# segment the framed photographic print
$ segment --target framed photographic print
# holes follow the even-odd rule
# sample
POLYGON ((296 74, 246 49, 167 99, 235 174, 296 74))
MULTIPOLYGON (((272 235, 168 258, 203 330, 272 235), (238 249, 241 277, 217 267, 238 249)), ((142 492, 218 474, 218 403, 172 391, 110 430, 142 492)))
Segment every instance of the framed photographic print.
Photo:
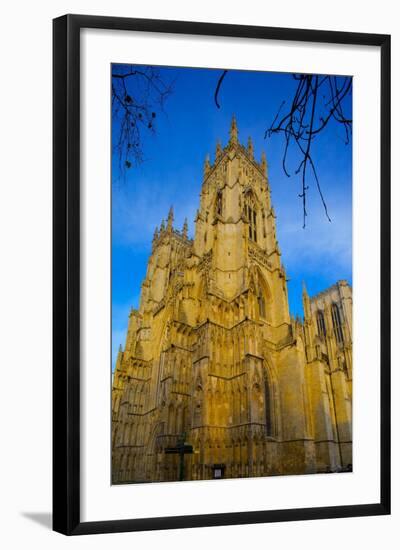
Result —
POLYGON ((67 535, 390 514, 390 36, 185 22, 68 15, 54 20, 54 529, 67 535))

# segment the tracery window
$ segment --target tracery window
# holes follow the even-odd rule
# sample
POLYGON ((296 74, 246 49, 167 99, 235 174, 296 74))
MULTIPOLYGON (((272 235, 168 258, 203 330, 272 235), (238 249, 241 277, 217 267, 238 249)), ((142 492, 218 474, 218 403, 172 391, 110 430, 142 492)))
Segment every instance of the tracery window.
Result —
POLYGON ((245 212, 249 225, 249 238, 255 242, 257 242, 257 214, 255 205, 250 195, 248 195, 246 199, 245 208, 245 212))
POLYGON ((342 321, 340 313, 340 309, 336 303, 335 302, 332 306, 332 319, 334 331, 336 339, 336 341, 340 344, 342 344, 344 340, 342 326, 342 321))
POLYGON ((317 314, 317 321, 318 333, 321 339, 325 339, 326 335, 326 329, 324 315, 322 311, 318 311, 317 314))
POLYGON ((259 313, 260 317, 264 318, 266 317, 266 313, 265 300, 264 296, 261 290, 260 289, 257 300, 258 298, 259 313))

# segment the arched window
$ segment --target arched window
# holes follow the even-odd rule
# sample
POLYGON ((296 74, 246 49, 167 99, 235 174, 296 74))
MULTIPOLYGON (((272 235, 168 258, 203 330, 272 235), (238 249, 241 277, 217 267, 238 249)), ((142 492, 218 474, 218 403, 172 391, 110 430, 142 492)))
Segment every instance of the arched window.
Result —
POLYGON ((257 242, 257 214, 255 205, 250 193, 248 193, 246 198, 245 207, 245 214, 247 218, 249 225, 249 238, 255 242, 257 242))
POLYGON ((320 338, 324 340, 326 336, 326 329, 324 315, 322 311, 318 311, 317 314, 317 321, 318 333, 320 337, 320 338))
POLYGON ((335 303, 332 306, 332 319, 335 336, 338 343, 338 344, 342 344, 344 340, 343 336, 342 323, 339 306, 335 303))
POLYGON ((260 317, 265 318, 266 316, 265 299, 261 290, 260 289, 258 296, 259 315, 260 317))
POLYGON ((253 235, 253 239, 256 243, 257 241, 257 215, 255 210, 253 210, 252 213, 252 219, 250 220, 250 224, 252 231, 253 235))
POLYGON ((216 214, 222 216, 222 199, 223 199, 222 195, 222 191, 218 191, 217 193, 216 202, 216 214))

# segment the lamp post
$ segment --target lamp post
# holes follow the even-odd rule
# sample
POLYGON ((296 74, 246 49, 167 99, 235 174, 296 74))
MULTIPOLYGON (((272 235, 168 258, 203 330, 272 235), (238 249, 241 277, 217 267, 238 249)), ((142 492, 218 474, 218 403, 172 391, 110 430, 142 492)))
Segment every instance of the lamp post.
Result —
POLYGON ((184 481, 184 458, 185 454, 193 454, 193 446, 189 444, 185 443, 186 434, 184 432, 177 443, 176 447, 169 447, 165 448, 165 454, 179 454, 179 481, 184 481))

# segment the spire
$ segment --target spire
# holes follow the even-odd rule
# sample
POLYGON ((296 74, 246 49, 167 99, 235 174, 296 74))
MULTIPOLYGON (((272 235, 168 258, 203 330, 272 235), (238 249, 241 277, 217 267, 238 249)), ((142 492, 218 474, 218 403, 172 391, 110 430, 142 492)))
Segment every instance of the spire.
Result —
POLYGON ((263 173, 267 176, 268 176, 268 166, 265 151, 262 151, 261 162, 261 169, 263 173))
POLYGON ((206 177, 210 171, 211 168, 209 156, 207 153, 204 164, 204 177, 206 177))
POLYGON ((249 135, 248 141, 247 150, 250 157, 252 160, 254 157, 254 148, 252 140, 250 136, 249 135))
POLYGON ((167 229, 172 228, 173 223, 174 219, 174 217, 173 206, 171 206, 168 214, 167 225, 167 229))
POLYGON ((182 234, 184 238, 187 238, 188 230, 188 225, 187 218, 185 218, 182 231, 182 234))
POLYGON ((230 138, 229 143, 232 144, 237 144, 238 142, 238 130, 235 115, 233 115, 231 123, 230 132, 230 138))
POLYGON ((165 221, 163 218, 160 226, 160 232, 161 232, 165 230, 165 221))
POLYGON ((218 139, 217 143, 216 148, 215 158, 217 159, 221 156, 222 152, 222 148, 220 140, 218 139))

